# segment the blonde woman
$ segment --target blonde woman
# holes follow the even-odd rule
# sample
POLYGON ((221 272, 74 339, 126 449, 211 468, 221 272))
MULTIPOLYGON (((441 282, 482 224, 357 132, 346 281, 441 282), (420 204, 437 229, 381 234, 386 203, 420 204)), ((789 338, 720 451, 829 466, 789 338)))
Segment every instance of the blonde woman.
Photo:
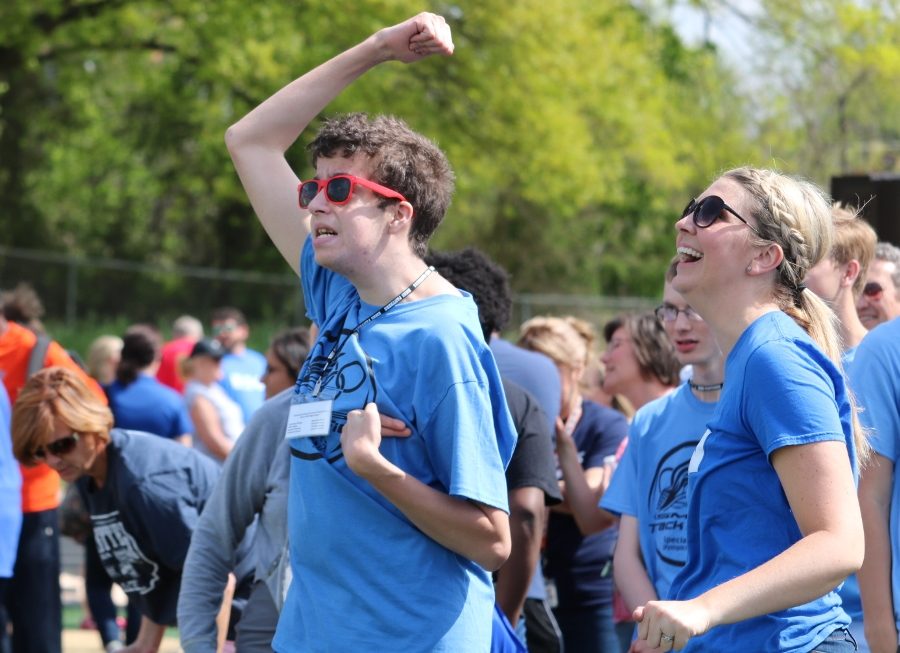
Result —
POLYGON ((588 358, 588 344, 581 334, 567 319, 552 317, 536 317, 524 323, 520 330, 519 346, 548 355, 554 362, 559 372, 562 391, 560 413, 557 420, 556 439, 564 504, 552 507, 547 536, 547 572, 555 581, 559 603, 554 612, 563 634, 565 649, 572 651, 614 651, 618 645, 612 621, 612 586, 611 563, 616 537, 612 515, 600 513, 600 524, 595 520, 585 521, 582 516, 591 512, 599 514, 595 506, 609 482, 610 469, 604 466, 604 459, 615 454, 627 431, 627 421, 621 413, 581 397, 580 383, 588 358))
POLYGON ((816 186, 767 170, 744 168, 728 171, 688 205, 676 226, 679 260, 672 286, 704 318, 726 357, 725 380, 718 407, 689 464, 688 550, 686 564, 671 586, 672 601, 651 601, 635 610, 639 641, 653 648, 694 651, 773 651, 797 653, 857 650, 847 628, 850 622, 834 589, 862 564, 863 532, 855 485, 856 466, 868 448, 855 424, 855 411, 840 368, 840 345, 831 310, 801 283, 808 270, 831 251, 831 204, 816 186))

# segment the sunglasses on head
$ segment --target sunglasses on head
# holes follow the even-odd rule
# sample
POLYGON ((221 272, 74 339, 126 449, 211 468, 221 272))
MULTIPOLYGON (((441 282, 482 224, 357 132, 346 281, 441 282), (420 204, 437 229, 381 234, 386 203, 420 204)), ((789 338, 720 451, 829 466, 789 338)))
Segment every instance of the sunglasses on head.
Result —
POLYGON ((682 219, 692 213, 693 223, 699 228, 706 228, 710 226, 726 211, 733 215, 746 225, 755 233, 759 236, 759 232, 746 220, 742 217, 733 209, 727 205, 721 197, 714 195, 709 195, 698 201, 692 199, 682 213, 682 219))
POLYGON ((39 447, 34 451, 33 456, 36 459, 45 459, 48 452, 57 457, 71 453, 79 440, 79 434, 73 432, 69 435, 49 443, 44 447, 39 447))
POLYGON ((868 282, 863 286, 862 294, 869 299, 876 300, 880 298, 884 291, 883 287, 877 282, 868 282))
POLYGON ((374 182, 348 174, 341 174, 325 179, 314 179, 300 182, 298 186, 299 203, 300 207, 305 209, 320 192, 324 187, 327 199, 331 204, 342 205, 349 202, 357 185, 364 187, 388 199, 396 199, 400 201, 408 201, 402 194, 374 182))

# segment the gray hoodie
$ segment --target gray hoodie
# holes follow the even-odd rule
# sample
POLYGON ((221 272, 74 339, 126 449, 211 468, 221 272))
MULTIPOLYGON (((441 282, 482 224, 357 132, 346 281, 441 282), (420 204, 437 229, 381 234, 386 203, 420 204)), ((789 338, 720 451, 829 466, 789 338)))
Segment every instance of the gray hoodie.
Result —
POLYGON ((259 519, 253 550, 256 557, 255 580, 265 582, 279 611, 283 603, 286 568, 288 564, 286 519, 291 455, 284 437, 293 391, 290 387, 265 403, 255 414, 227 458, 220 479, 201 516, 192 538, 184 567, 177 611, 181 643, 185 653, 214 651, 216 647, 216 619, 229 573, 235 567, 235 549, 258 514, 259 519))

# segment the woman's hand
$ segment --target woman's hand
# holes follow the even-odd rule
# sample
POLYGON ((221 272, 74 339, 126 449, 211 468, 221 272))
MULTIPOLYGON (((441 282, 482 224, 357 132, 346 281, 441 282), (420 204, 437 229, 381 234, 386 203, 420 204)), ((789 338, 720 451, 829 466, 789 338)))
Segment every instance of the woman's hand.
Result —
POLYGON ((411 63, 432 55, 450 56, 454 50, 450 28, 442 16, 430 13, 423 12, 399 24, 378 31, 373 36, 384 61, 393 60, 411 63))
POLYGON ((702 605, 693 601, 651 601, 635 610, 633 614, 634 620, 639 622, 637 640, 645 642, 649 648, 657 648, 662 651, 677 650, 683 649, 691 637, 705 633, 710 628, 710 615, 702 605))

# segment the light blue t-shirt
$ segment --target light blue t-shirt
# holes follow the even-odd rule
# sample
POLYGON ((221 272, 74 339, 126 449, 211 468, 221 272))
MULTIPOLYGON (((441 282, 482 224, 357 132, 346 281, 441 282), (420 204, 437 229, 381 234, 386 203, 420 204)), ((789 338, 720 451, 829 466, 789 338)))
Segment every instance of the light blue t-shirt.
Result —
POLYGON ((264 355, 254 350, 247 348, 240 354, 228 353, 221 359, 222 378, 220 383, 230 397, 240 405, 245 423, 249 422, 252 416, 265 400, 265 387, 261 379, 267 367, 267 362, 264 355))
POLYGON ((900 454, 900 319, 894 319, 875 328, 865 337, 857 348, 855 358, 848 372, 850 383, 861 407, 860 420, 864 426, 870 429, 870 443, 875 452, 891 461, 894 465, 890 512, 891 551, 893 564, 891 570, 892 592, 896 625, 900 629, 900 555, 900 476, 897 465, 900 454))
POLYGON ((21 501, 21 477, 19 465, 13 455, 10 429, 11 409, 6 387, 0 382, 0 578, 12 578, 22 520, 21 501))
POLYGON ((678 389, 645 405, 635 414, 630 427, 628 445, 608 488, 599 505, 613 513, 633 516, 638 522, 641 551, 645 567, 659 599, 667 599, 673 578, 684 565, 687 555, 687 540, 686 527, 688 502, 687 497, 688 466, 692 453, 713 415, 717 403, 700 401, 691 391, 688 383, 683 383, 678 389))
POLYGON ((380 307, 363 304, 353 286, 344 278, 316 265, 308 238, 301 257, 303 287, 309 316, 321 331, 299 376, 299 396, 310 396, 328 354, 338 345, 340 351, 326 372, 320 397, 334 400, 329 436, 291 439, 292 461, 288 524, 293 578, 272 647, 279 651, 350 651, 354 650, 480 652, 489 650, 494 597, 490 573, 423 534, 399 509, 349 469, 341 451, 340 436, 348 412, 375 401, 381 413, 401 419, 413 430, 409 438, 384 438, 379 450, 387 459, 428 486, 451 495, 508 510, 504 470, 515 445, 516 436, 493 357, 483 338, 472 297, 444 295, 401 303, 351 337, 347 333, 380 307))
MULTIPOLYGON (((847 465, 857 464, 852 432, 850 406, 842 373, 791 318, 778 310, 759 317, 745 330, 726 360, 725 384, 717 409, 689 465, 688 556, 684 569, 674 579, 670 594, 675 599, 691 599, 772 559, 803 538, 769 458, 780 447, 833 440, 845 442, 848 452, 847 465)), ((809 652, 837 629, 851 623, 835 591, 806 604, 732 624, 716 626, 704 635, 690 639, 684 651, 759 651, 793 653, 809 652)))

